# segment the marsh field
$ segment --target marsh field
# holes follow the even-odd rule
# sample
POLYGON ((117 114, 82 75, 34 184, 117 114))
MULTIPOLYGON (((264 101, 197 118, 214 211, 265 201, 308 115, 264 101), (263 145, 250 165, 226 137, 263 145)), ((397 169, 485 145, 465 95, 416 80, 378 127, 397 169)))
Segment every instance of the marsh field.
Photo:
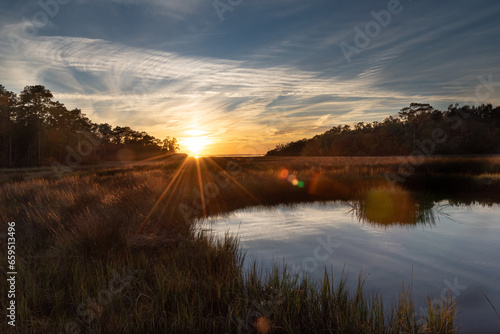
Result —
MULTIPOLYGON (((312 157, 194 158, 183 155, 174 155, 150 162, 79 167, 61 176, 50 169, 0 170, 1 255, 7 259, 7 222, 15 222, 16 254, 16 326, 8 331, 22 333, 90 333, 155 332, 244 333, 461 333, 474 332, 476 324, 469 315, 477 307, 481 308, 482 319, 476 318, 482 332, 499 331, 500 292, 493 283, 500 268, 496 254, 500 232, 498 221, 500 197, 500 157, 427 157, 316 158, 312 157), (368 255, 384 251, 372 244, 381 236, 386 237, 381 243, 393 245, 399 239, 397 247, 379 257, 369 257, 369 266, 362 266, 368 255), (359 227, 371 233, 362 237, 349 229, 359 227), (442 276, 428 277, 429 273, 447 267, 442 276), (404 257, 390 266, 389 261, 400 254, 404 257), (425 289, 415 284, 426 281, 425 289), (328 239, 334 226, 334 240, 328 239), (455 259, 466 257, 467 261, 460 263, 455 259), (307 266, 309 257, 317 261, 307 266)), ((1 285, 1 296, 7 295, 7 285, 1 285)), ((1 298, 4 311, 9 306, 1 298)), ((8 325, 2 321, 2 333, 8 325)))

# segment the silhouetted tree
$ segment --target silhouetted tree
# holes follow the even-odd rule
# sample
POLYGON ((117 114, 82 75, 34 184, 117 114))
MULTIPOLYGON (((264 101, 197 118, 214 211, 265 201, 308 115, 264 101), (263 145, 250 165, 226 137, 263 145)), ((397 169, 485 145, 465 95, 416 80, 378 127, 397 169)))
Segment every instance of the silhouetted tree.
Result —
POLYGON ((15 110, 18 104, 17 95, 12 92, 6 90, 4 86, 0 84, 0 146, 1 150, 0 157, 0 165, 9 166, 9 167, 13 165, 13 141, 12 124, 12 120, 15 116, 15 110))
POLYGON ((365 123, 361 122, 355 124, 353 130, 347 125, 338 125, 322 134, 317 135, 312 138, 286 144, 278 144, 275 149, 269 151, 266 155, 298 155, 319 156, 323 155, 338 156, 385 155, 407 155, 419 149, 419 144, 424 140, 431 140, 435 129, 439 129, 447 140, 436 144, 433 154, 485 154, 500 153, 500 107, 495 108, 490 104, 477 107, 450 105, 447 111, 438 111, 428 104, 413 103, 408 107, 401 109, 397 117, 389 116, 382 122, 365 123))
POLYGON ((167 153, 174 153, 178 151, 179 150, 179 146, 176 138, 171 138, 167 136, 163 141, 161 150, 167 153))
MULTIPOLYGON (((163 142, 145 132, 136 131, 128 127, 118 127, 112 128, 108 123, 95 124, 78 109, 68 110, 62 103, 55 101, 51 92, 43 86, 39 85, 25 87, 19 96, 5 89, 4 85, 0 85, 0 166, 7 166, 11 167, 49 165, 53 162, 64 163, 68 152, 78 152, 82 157, 81 163, 91 163, 99 159, 114 160, 119 149, 126 148, 133 151, 137 158, 161 154, 163 142)), ((177 140, 174 138, 169 140, 168 152, 175 152, 178 148, 177 140)))

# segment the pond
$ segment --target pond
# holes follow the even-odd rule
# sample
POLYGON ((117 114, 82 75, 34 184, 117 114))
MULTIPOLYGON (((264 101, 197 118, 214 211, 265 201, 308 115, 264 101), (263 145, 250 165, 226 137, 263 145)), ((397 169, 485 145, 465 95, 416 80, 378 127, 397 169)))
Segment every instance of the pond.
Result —
POLYGON ((499 220, 500 208, 498 204, 484 205, 480 204, 464 205, 451 204, 447 201, 407 206, 404 198, 397 199, 402 204, 399 210, 391 209, 390 200, 375 193, 375 200, 336 202, 318 202, 268 207, 260 206, 243 209, 204 221, 204 227, 211 229, 219 236, 228 232, 239 237, 241 249, 246 253, 245 266, 251 265, 255 261, 266 269, 275 264, 282 266, 286 264, 289 271, 302 275, 308 274, 319 280, 323 276, 325 268, 334 273, 334 277, 339 278, 343 269, 348 274, 348 285, 355 287, 360 273, 366 276, 365 286, 367 292, 379 292, 387 306, 396 301, 402 287, 412 285, 413 296, 417 307, 417 317, 425 311, 427 295, 437 304, 447 295, 452 297, 458 307, 458 312, 455 324, 461 333, 499 333, 499 323, 494 310, 485 296, 500 310, 500 225, 499 220), (378 210, 371 210, 373 204, 378 210))

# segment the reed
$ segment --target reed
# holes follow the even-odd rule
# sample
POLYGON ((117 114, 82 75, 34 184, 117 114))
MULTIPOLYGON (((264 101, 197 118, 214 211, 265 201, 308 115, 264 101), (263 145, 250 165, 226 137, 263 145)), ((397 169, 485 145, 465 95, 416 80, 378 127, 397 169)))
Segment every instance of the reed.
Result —
MULTIPOLYGON (((244 256, 239 249, 238 240, 228 235, 221 240, 199 229, 196 218, 225 212, 249 205, 285 203, 322 199, 341 199, 362 194, 384 183, 380 175, 384 167, 371 160, 346 166, 334 160, 323 165, 312 165, 312 160, 239 160, 239 173, 226 172, 225 166, 229 159, 207 159, 197 161, 180 159, 159 164, 80 170, 61 178, 31 178, 23 175, 0 185, 1 228, 4 232, 8 221, 16 221, 17 265, 17 325, 13 332, 24 333, 94 332, 99 333, 132 332, 168 332, 239 333, 243 332, 280 333, 296 332, 375 333, 453 333, 454 305, 429 305, 429 315, 419 324, 411 291, 402 291, 400 301, 391 307, 382 304, 381 297, 365 292, 362 276, 356 289, 350 290, 343 275, 334 279, 331 272, 326 272, 321 282, 308 277, 301 278, 285 269, 260 272, 257 263, 251 270, 243 269, 244 256), (320 187, 313 191, 309 187, 312 179, 322 173, 324 183, 336 186, 329 192, 320 187), (283 168, 307 184, 301 189, 280 176, 283 168), (204 188, 205 208, 200 204, 200 179, 202 186, 211 183, 219 186, 217 191, 204 188), (350 182, 358 176, 358 187, 350 190, 342 188, 343 182, 350 182), (188 216, 180 209, 183 205, 191 209, 188 216)), ((6 286, 2 283, 0 294, 6 295, 6 286)), ((6 246, 0 249, 1 257, 6 256, 6 246)), ((6 308, 5 299, 1 299, 2 308, 6 308)), ((8 329, 2 322, 2 333, 8 329)))

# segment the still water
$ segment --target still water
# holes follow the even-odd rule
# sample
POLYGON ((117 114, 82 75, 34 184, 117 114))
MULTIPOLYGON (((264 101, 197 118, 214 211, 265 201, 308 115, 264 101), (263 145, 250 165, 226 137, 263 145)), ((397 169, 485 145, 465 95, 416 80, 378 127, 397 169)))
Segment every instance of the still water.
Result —
POLYGON ((360 272, 367 276, 365 284, 366 292, 379 292, 387 306, 396 301, 403 285, 407 286, 412 283, 413 295, 418 310, 421 306, 425 308, 427 295, 435 302, 440 302, 442 294, 451 294, 458 307, 458 312, 455 325, 459 327, 459 333, 500 333, 499 324, 495 312, 484 295, 500 310, 500 208, 498 204, 488 205, 451 205, 447 201, 419 206, 416 213, 403 212, 393 223, 371 214, 366 207, 358 202, 329 202, 247 208, 205 222, 217 235, 224 235, 227 231, 239 237, 241 249, 246 253, 246 266, 254 261, 266 267, 276 264, 281 265, 286 264, 291 271, 301 275, 308 274, 318 279, 322 277, 325 267, 338 277, 344 268, 349 273, 348 280, 350 286, 355 287, 360 272))

